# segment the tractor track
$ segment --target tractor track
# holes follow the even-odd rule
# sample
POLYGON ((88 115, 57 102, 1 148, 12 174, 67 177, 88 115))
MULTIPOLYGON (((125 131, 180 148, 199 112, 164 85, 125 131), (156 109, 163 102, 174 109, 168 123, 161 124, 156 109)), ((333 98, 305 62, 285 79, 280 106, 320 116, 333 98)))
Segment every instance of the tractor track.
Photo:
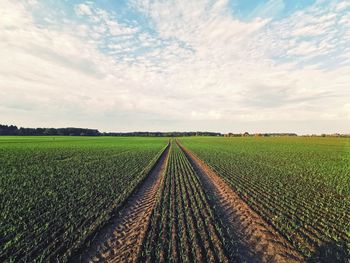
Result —
POLYGON ((167 167, 170 146, 168 146, 161 155, 159 159, 146 178, 132 195, 128 199, 117 215, 109 221, 111 222, 101 229, 92 243, 81 255, 73 259, 74 262, 136 262, 142 242, 148 226, 150 217, 157 198, 157 193, 167 167))
POLYGON ((189 160, 191 164, 199 176, 207 195, 211 197, 211 204, 215 211, 227 228, 227 230, 231 236, 237 238, 237 250, 240 263, 241 262, 305 262, 305 259, 291 246, 289 242, 264 220, 244 202, 224 180, 213 171, 200 159, 190 151, 177 142, 189 160))
MULTIPOLYGON (((237 258, 233 261, 244 262, 289 262, 305 262, 304 258, 291 246, 289 242, 245 203, 224 180, 213 171, 201 160, 189 150, 176 141, 188 160, 199 178, 205 193, 209 198, 209 203, 225 228, 229 236, 235 240, 235 247, 237 258)), ((127 200, 117 215, 113 217, 111 221, 98 232, 91 245, 78 257, 74 257, 74 262, 138 262, 145 237, 150 226, 150 220, 157 201, 158 193, 166 173, 170 154, 170 143, 161 155, 159 159, 146 178, 137 189, 127 200)))

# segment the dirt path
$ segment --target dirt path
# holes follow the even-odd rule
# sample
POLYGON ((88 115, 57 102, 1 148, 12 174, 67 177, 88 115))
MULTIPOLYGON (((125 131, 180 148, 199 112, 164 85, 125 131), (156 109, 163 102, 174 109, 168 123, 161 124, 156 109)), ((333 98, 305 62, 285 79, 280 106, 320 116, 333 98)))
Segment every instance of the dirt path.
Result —
POLYGON ((199 175, 206 192, 211 197, 211 201, 215 211, 227 227, 230 236, 238 238, 237 250, 241 262, 304 262, 303 258, 294 250, 288 242, 269 225, 243 201, 239 197, 226 182, 211 170, 206 164, 187 149, 181 146, 187 157, 194 168, 199 175))
POLYGON ((99 232, 97 237, 88 250, 84 253, 79 261, 82 262, 134 262, 137 258, 142 241, 146 231, 151 213, 155 204, 157 191, 166 170, 169 154, 169 145, 161 156, 156 165, 139 188, 128 200, 116 218, 99 232))

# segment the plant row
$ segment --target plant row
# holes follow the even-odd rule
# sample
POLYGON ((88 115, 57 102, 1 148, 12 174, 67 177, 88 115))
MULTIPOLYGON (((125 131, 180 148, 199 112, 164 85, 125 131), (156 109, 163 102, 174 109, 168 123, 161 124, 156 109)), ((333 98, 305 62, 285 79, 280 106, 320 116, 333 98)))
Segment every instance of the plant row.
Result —
POLYGON ((102 224, 109 219, 111 214, 135 188, 147 173, 166 145, 166 139, 151 140, 105 138, 91 139, 60 139, 47 141, 47 138, 40 139, 28 137, 26 142, 18 143, 16 138, 0 145, 0 200, 0 262, 11 261, 34 262, 58 260, 65 262, 73 251, 82 245, 91 234, 102 224))
POLYGON ((143 243, 140 255, 140 262, 228 262, 229 256, 227 247, 230 242, 225 236, 221 226, 215 217, 196 173, 185 155, 176 143, 172 143, 171 150, 167 170, 163 181, 159 190, 157 202, 152 214, 148 230, 143 243))
POLYGON ((350 194, 347 189, 349 185, 342 185, 350 176, 347 166, 350 161, 348 143, 342 139, 324 139, 312 140, 303 138, 293 139, 286 138, 266 139, 223 139, 219 140, 206 138, 208 139, 184 139, 183 143, 200 157, 215 171, 224 178, 247 204, 273 226, 293 244, 295 248, 305 256, 310 257, 322 250, 328 250, 325 247, 334 245, 340 247, 340 254, 349 253, 350 235, 350 194))

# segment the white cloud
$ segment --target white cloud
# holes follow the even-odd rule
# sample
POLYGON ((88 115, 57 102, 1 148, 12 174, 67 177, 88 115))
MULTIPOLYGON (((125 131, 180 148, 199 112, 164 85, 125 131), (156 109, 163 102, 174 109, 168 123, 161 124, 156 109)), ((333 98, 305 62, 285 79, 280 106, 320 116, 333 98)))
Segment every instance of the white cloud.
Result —
POLYGON ((91 3, 90 5, 86 4, 80 4, 75 6, 75 11, 78 16, 86 16, 93 22, 99 24, 92 27, 94 32, 99 34, 104 33, 108 30, 111 36, 116 36, 124 34, 131 34, 136 33, 137 29, 119 23, 114 16, 110 14, 106 11, 98 8, 94 8, 91 3))
POLYGON ((349 121, 350 119, 350 103, 346 103, 348 104, 344 104, 343 107, 344 112, 346 116, 345 116, 349 121))
MULTIPOLYGON (((6 120, 5 112, 10 108, 25 109, 29 112, 35 112, 38 120, 34 120, 34 124, 49 114, 53 117, 57 115, 69 122, 71 115, 84 116, 90 116, 103 115, 105 111, 132 110, 144 110, 138 107, 138 104, 130 101, 132 91, 127 88, 133 85, 133 75, 136 70, 127 69, 124 65, 115 63, 113 59, 101 53, 95 44, 78 37, 70 32, 71 25, 62 25, 61 30, 38 27, 29 19, 30 15, 21 5, 10 2, 3 2, 9 15, 5 13, 1 19, 8 23, 0 23, 0 38, 4 41, 0 41, 0 53, 3 58, 0 62, 0 90, 2 95, 0 99, 0 110, 2 118, 6 120)), ((22 121, 27 117, 23 116, 22 121)))
POLYGON ((75 12, 76 10, 77 15, 92 15, 92 12, 90 6, 86 4, 80 4, 75 7, 75 12))
POLYGON ((337 4, 335 9, 337 10, 335 11, 343 11, 345 9, 350 7, 350 2, 346 1, 347 0, 342 0, 341 2, 337 4))
POLYGON ((300 56, 306 56, 311 55, 317 51, 318 51, 317 45, 316 47, 314 43, 307 42, 305 41, 306 42, 301 42, 298 46, 288 52, 289 53, 300 56))
POLYGON ((5 2, 3 4, 2 2, 2 7, 0 10, 0 25, 2 30, 8 30, 6 31, 19 29, 29 23, 32 23, 32 20, 30 14, 24 15, 22 14, 27 14, 24 12, 26 12, 24 8, 21 4, 12 2, 13 3, 5 2))
MULTIPOLYGON (((18 2, 4 0, 0 15, 0 56, 5 59, 0 60, 0 113, 4 121, 30 126, 66 126, 70 125, 96 127, 109 130, 155 130, 198 129, 230 131, 234 122, 256 122, 257 127, 266 121, 273 122, 277 128, 281 122, 307 121, 311 123, 334 120, 349 120, 347 105, 349 100, 350 66, 346 64, 326 69, 336 57, 316 59, 346 47, 345 34, 350 28, 346 23, 346 15, 323 9, 316 5, 291 17, 280 20, 270 20, 267 15, 244 22, 234 18, 228 10, 228 1, 152 1, 133 1, 132 6, 145 15, 153 26, 154 34, 118 20, 114 15, 91 4, 81 4, 75 7, 76 14, 85 18, 88 23, 66 20, 58 27, 53 25, 38 26, 27 9, 18 2)), ((343 60, 350 55, 349 50, 341 55, 343 60)), ((264 15, 273 12, 266 5, 264 15)), ((343 123, 342 130, 350 129, 349 124, 343 123)))

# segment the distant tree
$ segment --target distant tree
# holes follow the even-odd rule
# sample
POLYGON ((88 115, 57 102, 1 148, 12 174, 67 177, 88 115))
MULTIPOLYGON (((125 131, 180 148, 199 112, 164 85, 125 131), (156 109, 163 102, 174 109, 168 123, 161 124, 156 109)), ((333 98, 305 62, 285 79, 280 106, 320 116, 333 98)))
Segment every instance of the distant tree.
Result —
POLYGON ((11 125, 10 126, 6 125, 0 125, 0 135, 17 135, 18 131, 18 130, 17 126, 11 125))

